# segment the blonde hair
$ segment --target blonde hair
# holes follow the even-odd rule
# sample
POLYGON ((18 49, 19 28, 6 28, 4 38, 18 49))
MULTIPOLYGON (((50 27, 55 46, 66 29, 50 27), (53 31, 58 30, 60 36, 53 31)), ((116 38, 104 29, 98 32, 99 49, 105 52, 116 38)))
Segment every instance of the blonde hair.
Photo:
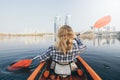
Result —
POLYGON ((59 50, 63 51, 65 55, 69 50, 71 50, 73 46, 73 43, 74 33, 71 27, 67 25, 62 25, 64 26, 60 27, 59 31, 58 29, 58 35, 57 33, 58 39, 56 46, 59 50))

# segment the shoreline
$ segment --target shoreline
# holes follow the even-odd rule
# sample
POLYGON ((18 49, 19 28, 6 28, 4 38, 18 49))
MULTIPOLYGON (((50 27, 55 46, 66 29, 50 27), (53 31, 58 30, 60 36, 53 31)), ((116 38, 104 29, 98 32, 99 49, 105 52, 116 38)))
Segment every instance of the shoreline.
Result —
POLYGON ((35 34, 37 33, 24 34, 16 34, 6 33, 8 34, 4 33, 0 33, 0 36, 40 36, 49 35, 53 35, 53 33, 39 33, 35 34))
MULTIPOLYGON (((110 38, 115 37, 116 37, 120 38, 120 31, 116 32, 108 32, 100 33, 102 32, 97 33, 92 31, 86 31, 88 32, 84 32, 84 33, 79 35, 79 37, 85 39, 85 38, 92 39, 96 37, 112 37, 110 38)), ((16 34, 12 33, 0 33, 0 37, 7 36, 11 37, 9 36, 13 37, 17 37, 21 36, 19 37, 24 36, 22 37, 27 36, 46 36, 46 35, 50 36, 54 36, 56 34, 52 33, 31 33, 27 34, 29 33, 23 34, 19 34, 21 33, 16 34)), ((75 32, 76 36, 79 32, 75 32)))

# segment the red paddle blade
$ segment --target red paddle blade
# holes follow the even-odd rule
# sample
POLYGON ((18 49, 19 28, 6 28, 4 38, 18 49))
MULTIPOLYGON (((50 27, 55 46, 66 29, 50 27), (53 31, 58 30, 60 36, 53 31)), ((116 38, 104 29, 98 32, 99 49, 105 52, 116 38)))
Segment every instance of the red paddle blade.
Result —
POLYGON ((111 20, 111 16, 103 16, 105 17, 101 18, 97 21, 96 22, 94 25, 94 28, 99 28, 103 27, 108 24, 109 24, 111 20))
POLYGON ((22 68, 26 68, 30 66, 32 62, 32 60, 30 58, 29 60, 27 59, 23 60, 21 60, 8 67, 7 69, 11 71, 12 70, 18 70, 22 68))

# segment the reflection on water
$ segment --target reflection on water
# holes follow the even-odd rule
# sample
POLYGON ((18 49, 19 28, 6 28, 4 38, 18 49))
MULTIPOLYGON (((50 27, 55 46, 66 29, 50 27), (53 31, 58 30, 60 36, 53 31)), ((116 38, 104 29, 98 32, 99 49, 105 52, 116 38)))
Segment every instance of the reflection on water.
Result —
POLYGON ((113 38, 109 37, 97 37, 95 38, 90 38, 86 39, 88 38, 81 40, 87 45, 87 49, 86 49, 85 53, 81 54, 81 55, 87 62, 100 76, 103 80, 120 80, 119 73, 120 75, 120 38, 116 37, 113 38))
POLYGON ((26 44, 32 44, 43 43, 47 41, 53 41, 53 36, 0 36, 0 42, 17 42, 15 41, 19 42, 18 41, 22 42, 26 44))
POLYGON ((86 42, 86 40, 91 41, 90 44, 92 43, 93 46, 100 46, 113 45, 117 42, 117 43, 120 42, 120 38, 114 37, 115 38, 107 37, 95 37, 93 38, 84 38, 83 41, 85 40, 86 42))
MULTIPOLYGON (((18 37, 20 36, 16 37, 18 36, 0 36, 0 43, 5 42, 14 42, 19 41, 24 43, 25 44, 32 44, 43 43, 47 41, 54 41, 54 36, 52 35, 50 36, 24 36, 18 37)), ((115 42, 116 40, 120 42, 120 38, 115 37, 117 38, 106 37, 102 38, 104 37, 97 37, 93 38, 89 38, 91 39, 88 38, 87 40, 92 41, 94 42, 92 42, 94 46, 110 45, 115 44, 115 42)), ((86 40, 85 38, 84 40, 86 40)))
MULTIPOLYGON (((21 36, 17 37, 7 36, 0 36, 0 71, 0 80, 15 80, 17 79, 22 80, 26 80, 27 78, 31 73, 31 72, 18 73, 18 74, 11 73, 7 71, 6 72, 6 67, 11 63, 17 60, 20 60, 26 58, 30 58, 35 56, 41 53, 50 45, 54 43, 54 36, 21 36)), ((83 43, 87 46, 87 51, 86 49, 85 53, 81 54, 81 58, 82 56, 92 68, 104 79, 102 80, 120 80, 119 76, 120 70, 120 49, 119 51, 120 43, 120 38, 102 37, 98 37, 94 38, 90 38, 82 39, 83 43), (111 47, 108 47, 109 46, 111 47), (107 73, 109 74, 106 74, 107 73)), ((32 67, 34 67, 35 68, 33 64, 32 67)))
POLYGON ((111 39, 112 38, 105 38, 97 37, 99 38, 94 38, 93 41, 93 45, 96 46, 101 46, 104 45, 102 46, 107 45, 111 45, 115 44, 115 38, 111 39))

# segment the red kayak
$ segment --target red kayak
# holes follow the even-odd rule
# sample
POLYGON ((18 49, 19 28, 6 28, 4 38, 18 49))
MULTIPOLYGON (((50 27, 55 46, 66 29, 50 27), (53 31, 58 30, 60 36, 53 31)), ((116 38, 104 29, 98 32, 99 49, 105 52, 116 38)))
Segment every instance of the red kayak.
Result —
MULTIPOLYGON (((46 70, 45 66, 46 68, 46 62, 43 62, 38 65, 38 66, 32 73, 28 78, 27 80, 96 80, 102 80, 98 74, 83 60, 80 56, 78 56, 77 61, 79 62, 80 66, 77 67, 83 70, 83 74, 84 75, 80 76, 76 74, 71 74, 70 76, 63 78, 59 77, 60 78, 58 79, 58 77, 56 74, 49 75, 49 77, 45 78, 44 71, 46 70), (52 79, 53 77, 54 75, 54 79, 52 79)), ((52 72, 50 71, 49 71, 50 73, 52 72)))

